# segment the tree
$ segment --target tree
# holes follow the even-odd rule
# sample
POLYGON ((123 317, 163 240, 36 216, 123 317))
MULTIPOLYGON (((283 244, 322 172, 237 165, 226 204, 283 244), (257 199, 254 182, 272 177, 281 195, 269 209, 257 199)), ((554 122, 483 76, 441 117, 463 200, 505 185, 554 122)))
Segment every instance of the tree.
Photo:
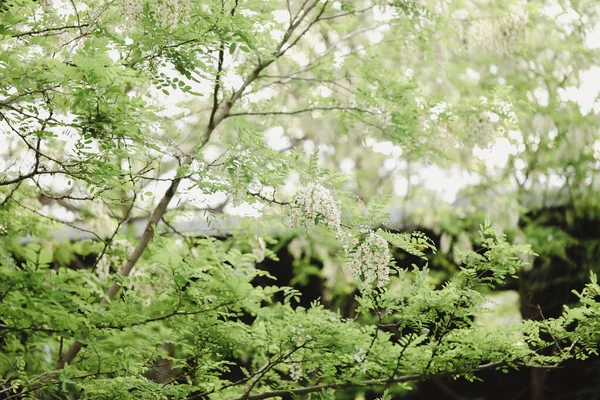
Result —
POLYGON ((441 288, 431 284, 427 268, 395 264, 392 249, 423 259, 436 248, 420 233, 395 233, 386 227, 388 195, 383 192, 391 171, 380 173, 382 155, 363 155, 369 143, 388 146, 395 157, 404 156, 406 163, 426 160, 447 165, 517 124, 510 87, 489 85, 456 91, 455 72, 468 57, 510 56, 529 49, 525 36, 543 5, 492 1, 470 14, 466 6, 439 2, 224 1, 66 2, 6 1, 1 11, 1 113, 4 147, 0 180, 1 277, 0 294, 1 397, 6 398, 218 398, 257 399, 317 393, 330 399, 337 389, 375 387, 396 392, 410 389, 410 383, 435 375, 475 379, 478 370, 557 366, 568 358, 584 358, 596 352, 600 289, 594 276, 580 295, 580 305, 566 309, 558 318, 490 330, 475 323, 474 316, 485 311, 482 288, 492 288, 524 267, 522 257, 534 254, 527 244, 511 244, 487 223, 481 224, 477 250, 462 253, 460 271, 441 288), (323 247, 339 286, 356 293, 352 319, 317 302, 308 307, 298 307, 298 291, 275 284, 258 284, 265 273, 256 267, 264 258, 278 259, 271 247, 291 230, 323 247), (217 228, 227 228, 227 237, 219 239, 178 231, 177 222, 202 216, 217 228), (65 225, 88 235, 66 244, 57 240, 56 228, 65 225), (251 209, 260 216, 232 224, 218 211, 224 207, 230 214, 251 209), (131 226, 139 220, 146 224, 138 238, 131 226), (339 171, 351 163, 349 178, 339 171), (540 351, 555 346, 553 354, 540 351))

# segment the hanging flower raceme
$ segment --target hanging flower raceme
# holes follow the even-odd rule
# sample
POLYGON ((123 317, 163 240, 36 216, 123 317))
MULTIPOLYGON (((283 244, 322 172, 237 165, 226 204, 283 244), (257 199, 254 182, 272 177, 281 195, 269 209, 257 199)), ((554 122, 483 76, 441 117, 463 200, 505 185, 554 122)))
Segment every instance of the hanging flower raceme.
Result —
POLYGON ((300 360, 293 357, 289 361, 288 366, 288 372, 290 377, 293 381, 297 382, 302 378, 303 374, 302 365, 300 360))
POLYGON ((291 213, 291 222, 293 227, 297 229, 310 230, 319 224, 323 225, 337 232, 341 230, 341 209, 340 202, 335 199, 330 191, 319 183, 312 183, 307 186, 299 190, 293 202, 293 207, 291 213))
POLYGON ((121 15, 131 24, 141 19, 146 3, 153 11, 153 19, 164 27, 174 28, 182 20, 188 17, 190 6, 190 0, 123 0, 120 9, 121 15))
POLYGON ((467 30, 466 42, 471 49, 478 51, 482 49, 493 54, 510 54, 517 50, 519 46, 523 44, 527 35, 527 25, 529 22, 529 15, 525 3, 514 5, 507 11, 505 15, 499 18, 480 17, 472 18, 473 22, 467 30))
POLYGON ((255 256, 257 264, 258 263, 264 261, 266 255, 265 251, 266 249, 266 245, 265 240, 261 237, 256 236, 256 241, 253 246, 252 251, 253 255, 255 256))
POLYGON ((344 247, 348 258, 348 265, 351 272, 363 290, 369 290, 374 283, 378 287, 383 287, 389 282, 389 264, 392 258, 387 241, 374 232, 370 232, 362 243, 356 248, 357 240, 355 238, 347 243, 344 247), (356 251, 352 252, 355 247, 356 251))
POLYGON ((389 282, 389 264, 392 258, 387 241, 367 228, 362 229, 360 233, 367 234, 362 242, 351 233, 344 231, 341 224, 341 211, 340 202, 335 199, 330 191, 319 183, 312 183, 299 190, 293 202, 291 214, 291 223, 294 228, 308 231, 320 224, 329 228, 335 232, 335 237, 343 244, 350 271, 363 290, 368 290, 374 285, 381 288, 389 282))

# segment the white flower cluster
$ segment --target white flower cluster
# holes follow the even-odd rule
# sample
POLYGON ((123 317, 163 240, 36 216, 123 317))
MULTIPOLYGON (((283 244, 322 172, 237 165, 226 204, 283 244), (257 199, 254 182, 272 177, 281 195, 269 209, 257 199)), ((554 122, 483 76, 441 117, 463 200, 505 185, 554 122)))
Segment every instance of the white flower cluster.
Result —
POLYGON ((121 3, 120 12, 126 20, 131 23, 139 20, 141 16, 146 2, 154 11, 154 19, 162 25, 168 27, 175 27, 179 21, 187 17, 190 7, 190 0, 123 0, 121 3))
POLYGON ((359 348, 357 352, 353 355, 354 360, 358 366, 359 364, 360 366, 360 372, 364 374, 367 370, 367 364, 369 364, 364 361, 366 361, 367 351, 363 348, 359 348))
POLYGON ((478 114, 472 114, 467 117, 465 121, 465 132, 470 141, 476 144, 488 144, 495 135, 494 128, 494 124, 491 120, 489 114, 486 112, 482 112, 478 114))
POLYGON ((335 200, 332 194, 329 190, 319 183, 311 183, 306 187, 301 189, 294 200, 294 206, 291 211, 291 218, 292 226, 298 229, 310 230, 318 224, 322 224, 339 233, 341 226, 341 207, 339 202, 335 200))
POLYGON ((511 54, 525 38, 527 24, 529 20, 527 10, 523 7, 514 6, 506 15, 499 18, 478 18, 467 30, 467 41, 471 49, 482 48, 488 52, 496 54, 511 54))
POLYGON ((132 21, 136 21, 140 19, 143 10, 144 2, 143 0, 123 0, 120 4, 120 13, 124 18, 125 20, 132 21))
POLYGON ((571 75, 574 69, 573 64, 573 55, 568 51, 560 51, 554 58, 554 67, 552 70, 552 76, 560 81, 571 75))
POLYGON ((389 264, 392 258, 387 241, 367 227, 361 226, 360 233, 366 236, 361 244, 359 239, 351 233, 345 232, 342 228, 340 203, 336 201, 331 192, 319 183, 312 183, 300 190, 294 200, 291 212, 291 225, 297 229, 310 230, 318 224, 322 224, 335 232, 335 236, 343 245, 349 268, 362 290, 370 290, 373 284, 381 288, 389 282, 389 264))
POLYGON ((513 106, 510 102, 499 100, 495 100, 491 105, 491 110, 498 115, 503 118, 509 123, 513 124, 517 122, 517 116, 513 110, 513 106))
MULTIPOLYGON (((293 381, 297 382, 301 379, 303 374, 302 365, 302 360, 300 355, 297 353, 292 355, 288 359, 288 372, 290 377, 293 381)), ((290 330, 292 334, 293 341, 298 348, 297 350, 308 340, 312 339, 311 335, 306 333, 305 328, 299 323, 297 327, 291 326, 290 330)))
POLYGON ((374 232, 370 232, 364 241, 359 246, 355 252, 351 254, 351 249, 355 247, 356 239, 354 239, 345 245, 345 249, 349 259, 348 264, 351 272, 357 281, 360 282, 363 289, 369 288, 375 283, 377 287, 382 287, 388 283, 389 279, 389 264, 392 258, 387 241, 374 232))
POLYGON ((301 379, 303 373, 302 369, 302 365, 300 361, 296 360, 292 359, 288 365, 290 378, 294 381, 297 382, 301 379))
POLYGON ((361 364, 365 361, 367 352, 364 348, 359 348, 357 352, 353 355, 354 360, 357 364, 361 364))
POLYGON ((266 245, 265 240, 261 237, 256 236, 256 241, 253 246, 252 251, 257 263, 264 261, 266 255, 265 251, 266 249, 266 245))
POLYGON ((156 0, 154 4, 153 4, 155 12, 155 19, 163 25, 169 27, 173 27, 177 25, 179 21, 187 17, 190 7, 190 0, 156 0))

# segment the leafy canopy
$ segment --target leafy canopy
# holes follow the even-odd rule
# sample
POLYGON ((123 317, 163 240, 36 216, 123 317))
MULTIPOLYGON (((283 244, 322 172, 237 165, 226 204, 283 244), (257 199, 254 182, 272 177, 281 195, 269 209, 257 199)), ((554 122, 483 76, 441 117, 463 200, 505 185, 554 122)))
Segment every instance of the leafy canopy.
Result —
POLYGON ((475 378, 479 370, 559 365, 563 360, 597 353, 599 311, 596 276, 580 294, 580 304, 566 309, 560 318, 496 328, 478 326, 475 316, 486 312, 484 293, 515 274, 533 254, 529 246, 512 244, 487 223, 481 226, 476 250, 461 253, 458 272, 441 287, 434 286, 428 268, 396 263, 393 251, 425 259, 437 249, 422 233, 397 233, 388 227, 391 196, 381 189, 392 174, 374 145, 387 146, 394 157, 449 165, 516 127, 526 109, 505 80, 473 83, 464 79, 469 60, 509 63, 532 52, 556 25, 541 2, 490 1, 474 9, 470 1, 225 1, 95 1, 11 0, 0 4, 0 115, 2 131, 0 158, 0 398, 35 398, 154 399, 165 398, 263 399, 292 394, 334 398, 336 390, 388 389, 391 394, 411 389, 411 382, 434 376, 475 378), (327 273, 328 297, 304 307, 298 291, 272 279, 259 263, 278 260, 277 251, 292 235, 289 248, 312 274, 322 274, 307 254, 314 251, 327 273), (333 306, 341 292, 356 302, 348 314, 333 306), (227 218, 251 212, 260 218, 227 218))

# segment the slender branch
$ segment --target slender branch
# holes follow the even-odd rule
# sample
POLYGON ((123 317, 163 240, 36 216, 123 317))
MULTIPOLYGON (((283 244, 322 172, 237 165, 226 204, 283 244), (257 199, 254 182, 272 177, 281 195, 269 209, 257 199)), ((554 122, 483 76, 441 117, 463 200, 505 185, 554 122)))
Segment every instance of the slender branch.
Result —
POLYGON ((4 186, 11 185, 17 183, 19 183, 32 177, 39 174, 39 172, 35 170, 25 175, 20 175, 17 177, 13 179, 5 181, 0 182, 0 186, 4 186))
POLYGON ((375 7, 377 3, 373 3, 373 4, 365 8, 358 10, 356 10, 340 13, 325 17, 320 18, 321 21, 331 20, 339 18, 350 15, 354 15, 365 12, 375 7))
POLYGON ((256 197, 270 204, 287 205, 291 204, 290 203, 276 200, 274 192, 271 199, 270 199, 262 194, 262 189, 258 192, 252 192, 248 190, 247 193, 252 196, 256 197))
POLYGON ((0 329, 7 331, 18 332, 41 332, 49 334, 57 334, 70 333, 70 331, 66 330, 48 328, 35 326, 25 327, 20 327, 12 326, 0 323, 0 329))
MULTIPOLYGON (((377 311, 378 318, 378 322, 376 326, 376 330, 368 347, 363 357, 359 364, 362 365, 366 361, 372 350, 373 346, 375 343, 378 337, 379 333, 381 329, 382 316, 380 311, 377 311)), ((351 377, 354 378, 358 372, 360 370, 356 369, 352 374, 351 377)))
MULTIPOLYGON (((21 116, 35 120, 39 123, 43 123, 44 119, 32 114, 27 112, 8 103, 4 103, 0 102, 0 108, 5 108, 21 116)), ((64 123, 58 120, 54 119, 47 125, 55 127, 69 127, 79 129, 81 128, 80 125, 73 123, 64 123)), ((2 120, 8 123, 9 119, 2 115, 2 120)))
POLYGON ((17 176, 15 178, 4 181, 0 181, 0 186, 6 186, 19 183, 28 179, 41 175, 53 175, 55 174, 66 175, 73 178, 77 178, 77 176, 69 172, 58 170, 33 170, 26 174, 17 176))
POLYGON ((41 217, 49 220, 53 222, 62 224, 79 231, 84 232, 93 236, 99 241, 104 242, 104 239, 94 232, 81 227, 71 223, 64 221, 45 215, 40 212, 21 203, 11 198, 12 201, 16 203, 19 207, 23 208, 41 217))
POLYGON ((63 352, 64 338, 61 334, 60 339, 58 353, 58 357, 60 361, 63 357, 63 352))
POLYGON ((213 108, 212 108, 209 120, 209 126, 215 127, 215 115, 219 107, 218 95, 220 89, 221 75, 223 71, 224 49, 225 44, 222 40, 218 51, 218 55, 217 70, 215 80, 215 84, 213 92, 213 108))
POLYGON ((290 0, 286 0, 286 5, 289 17, 289 21, 290 25, 293 23, 292 12, 291 7, 290 0))
POLYGON ((402 358, 405 352, 413 342, 416 338, 417 336, 415 333, 410 339, 406 340, 405 344, 403 345, 401 350, 396 360, 396 365, 390 377, 390 379, 395 377, 398 372, 399 372, 401 364, 402 358))
MULTIPOLYGON (((385 386, 394 383, 399 383, 411 381, 418 381, 433 378, 440 378, 445 376, 460 375, 462 371, 451 371, 447 372, 434 374, 417 374, 407 375, 395 378, 389 378, 373 379, 357 382, 344 382, 311 386, 300 388, 284 390, 275 390, 259 394, 237 397, 228 400, 258 400, 276 397, 286 397, 290 395, 302 395, 310 393, 318 392, 325 389, 339 389, 357 387, 385 386)), ((474 370, 474 372, 495 368, 508 364, 508 361, 500 361, 481 365, 474 370)))
POLYGON ((254 380, 248 387, 244 392, 244 394, 241 398, 242 400, 246 400, 250 398, 250 394, 253 389, 267 372, 286 359, 303 347, 305 347, 307 343, 303 343, 302 345, 296 346, 286 353, 281 355, 274 360, 271 360, 257 371, 253 376, 254 380))
MULTIPOLYGON (((260 62, 244 81, 242 85, 234 92, 228 101, 215 112, 212 121, 209 121, 204 133, 198 141, 195 154, 203 148, 210 139, 215 129, 224 119, 228 117, 235 102, 240 99, 247 87, 255 81, 263 70, 286 52, 283 48, 295 30, 311 9, 315 7, 319 1, 315 0, 310 8, 297 18, 295 22, 291 24, 279 45, 274 57, 260 62)), ((118 274, 127 278, 154 236, 154 228, 162 218, 166 211, 169 204, 175 195, 179 185, 184 178, 182 171, 186 168, 181 168, 150 217, 143 234, 128 260, 118 274)), ((83 347, 82 341, 75 340, 67 350, 62 360, 57 360, 54 370, 62 369, 67 363, 71 363, 83 347)), ((106 304, 114 299, 120 288, 119 282, 113 282, 101 303, 106 304)), ((183 158, 181 167, 187 167, 191 165, 194 158, 189 154, 183 158)), ((300 36, 306 32, 305 30, 300 36)), ((325 7, 324 5, 321 14, 325 7)))
MULTIPOLYGON (((299 77, 290 75, 286 76, 282 75, 262 75, 261 79, 265 78, 268 79, 275 79, 260 86, 252 92, 257 92, 273 85, 282 84, 286 84, 292 81, 314 82, 318 84, 323 84, 328 83, 332 85, 332 89, 337 86, 350 94, 356 94, 352 89, 343 85, 338 81, 344 78, 349 80, 349 76, 344 77, 335 79, 322 79, 306 77, 299 77)), ((338 93, 342 93, 341 91, 337 91, 338 93)))
POLYGON ((38 36, 36 35, 51 36, 45 34, 52 32, 58 32, 52 35, 61 34, 57 31, 62 31, 70 29, 79 29, 81 32, 81 28, 90 26, 89 24, 85 23, 86 24, 71 25, 59 27, 43 29, 44 30, 37 30, 19 33, 20 34, 11 35, 12 38, 18 38, 28 36, 38 36))
POLYGON ((303 109, 288 111, 276 111, 254 112, 241 112, 229 113, 227 117, 232 117, 254 115, 293 115, 305 113, 315 111, 336 111, 334 110, 345 112, 356 111, 358 112, 376 115, 378 113, 363 108, 352 106, 316 106, 303 109))
MULTIPOLYGON (((327 7, 330 0, 325 0, 324 4, 319 11, 315 19, 309 23, 307 27, 287 46, 281 50, 279 56, 281 56, 290 49, 295 46, 304 35, 318 22, 319 22, 327 7)), ((316 0, 311 6, 305 13, 303 16, 307 15, 318 3, 316 0)))
POLYGON ((47 91, 56 89, 60 87, 60 85, 54 85, 49 87, 45 88, 26 91, 19 94, 15 94, 14 96, 10 97, 0 100, 0 104, 3 105, 9 105, 15 102, 24 97, 35 94, 45 94, 47 91))
POLYGON ((80 33, 81 34, 83 34, 83 29, 80 29, 84 26, 82 26, 80 18, 79 13, 75 4, 74 0, 70 0, 72 7, 76 16, 77 21, 80 33))
POLYGON ((236 303, 242 299, 233 300, 218 304, 212 307, 191 311, 178 311, 178 309, 162 316, 150 318, 140 321, 134 322, 130 324, 124 325, 98 325, 97 328, 100 329, 106 328, 115 329, 119 329, 136 326, 143 325, 150 323, 165 320, 177 316, 187 316, 196 315, 216 310, 220 308, 232 305, 236 303))
MULTIPOLYGON (((41 142, 41 138, 39 138, 35 147, 27 141, 26 135, 21 133, 1 111, 0 116, 14 133, 21 138, 27 147, 29 149, 33 151, 35 155, 35 163, 31 171, 26 174, 20 175, 15 178, 3 181, 0 182, 0 186, 4 186, 22 182, 37 175, 52 174, 64 174, 77 179, 77 175, 72 173, 68 172, 68 168, 77 166, 78 163, 67 165, 41 152, 40 148, 41 142), (42 157, 54 162, 58 165, 63 168, 63 171, 59 170, 46 170, 44 166, 40 166, 40 162, 42 157)), ((46 128, 53 116, 53 111, 51 109, 47 118, 43 119, 36 118, 41 124, 41 128, 38 130, 42 131, 46 128)))
MULTIPOLYGON (((174 196, 183 177, 180 176, 174 179, 161 200, 153 212, 139 241, 126 263, 120 271, 119 274, 124 277, 127 277, 147 247, 154 236, 154 227, 160 220, 166 211, 168 205, 174 196)), ((59 360, 55 366, 55 370, 62 369, 66 363, 70 363, 83 347, 83 344, 79 341, 74 341, 65 353, 63 360, 59 360)), ((101 303, 106 304, 113 300, 120 288, 119 282, 113 282, 101 303)), ((188 155, 184 161, 184 165, 190 165, 192 161, 192 157, 188 155)), ((211 130, 207 130, 206 135, 210 136, 211 130)))
MULTIPOLYGON (((266 373, 278 364, 289 358, 294 353, 308 344, 308 341, 306 342, 294 347, 285 354, 280 354, 274 361, 272 358, 255 372, 248 376, 219 388, 219 392, 228 388, 243 384, 254 379, 254 382, 249 387, 245 389, 244 394, 241 398, 247 398, 254 387, 266 373)), ((212 390, 212 391, 200 393, 194 395, 186 398, 186 400, 192 400, 204 398, 209 395, 216 392, 216 390, 212 390)))
MULTIPOLYGON (((391 25, 391 22, 385 22, 370 27, 358 29, 343 36, 338 40, 323 51, 323 52, 301 69, 290 73, 288 76, 291 77, 299 75, 308 72, 321 64, 327 56, 337 50, 342 43, 354 37, 367 32, 375 30, 387 25, 391 25)), ((384 44, 387 41, 383 41, 378 43, 373 43, 366 46, 360 46, 353 50, 349 51, 341 55, 344 57, 357 53, 358 51, 384 44)))
MULTIPOLYGON (((23 182, 22 180, 18 182, 17 183, 11 190, 11 191, 6 197, 0 204, 0 207, 3 207, 9 200, 13 200, 13 196, 17 191, 23 182)), ((0 186, 2 186, 1 183, 0 186)), ((1 302, 1 297, 0 300, 1 302)))
POLYGON ((318 0, 313 1, 312 5, 308 9, 304 9, 307 4, 309 0, 305 0, 302 4, 296 15, 290 20, 290 24, 284 35, 283 39, 281 41, 277 51, 275 54, 276 57, 279 57, 284 54, 286 50, 282 50, 284 45, 288 42, 292 35, 295 30, 312 9, 315 7, 318 2, 318 0))
MULTIPOLYGON (((209 126, 214 128, 215 124, 215 116, 219 108, 219 102, 218 98, 219 92, 221 85, 221 76, 223 72, 224 54, 225 44, 224 40, 221 40, 218 51, 217 68, 215 79, 215 83, 213 93, 213 105, 209 119, 209 126)), ((221 15, 223 14, 224 8, 224 3, 222 0, 221 7, 221 15)), ((235 11, 235 6, 232 11, 232 16, 235 11)))
POLYGON ((117 218, 118 222, 116 227, 111 235, 105 242, 102 250, 96 258, 92 268, 95 270, 97 268, 98 264, 102 258, 106 253, 109 247, 113 242, 114 239, 120 230, 123 224, 128 221, 131 215, 137 196, 136 192, 134 190, 134 194, 129 207, 127 209, 123 218, 119 219, 117 218))

